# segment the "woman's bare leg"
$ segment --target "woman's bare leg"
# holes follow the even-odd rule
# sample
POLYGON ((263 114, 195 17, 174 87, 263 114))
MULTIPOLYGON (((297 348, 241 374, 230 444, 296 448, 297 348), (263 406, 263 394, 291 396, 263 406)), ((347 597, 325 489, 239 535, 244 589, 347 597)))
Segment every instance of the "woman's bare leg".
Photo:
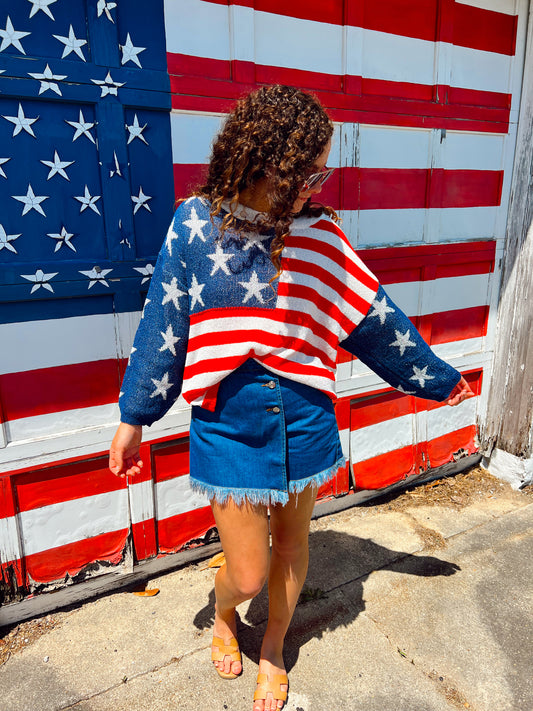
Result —
MULTIPOLYGON (((308 544, 309 526, 317 492, 316 488, 309 487, 298 495, 291 494, 287 506, 273 505, 270 510, 270 523, 272 538, 272 550, 269 575, 269 616, 261 650, 259 671, 265 673, 270 678, 275 674, 285 673, 283 658, 283 649, 284 639, 295 609, 307 572, 309 553, 308 544)), ((273 711, 283 706, 283 701, 276 702, 269 694, 264 702, 259 700, 254 703, 254 711, 273 711)))
MULTIPOLYGON (((263 505, 242 504, 238 506, 232 501, 220 504, 213 500, 211 504, 225 557, 226 564, 218 570, 215 581, 216 606, 214 628, 214 635, 222 638, 226 644, 236 635, 235 606, 256 596, 261 590, 267 577, 269 564, 269 533, 267 507, 263 505)), ((213 663, 225 672, 241 673, 241 662, 231 662, 230 656, 226 656, 223 661, 213 663)))

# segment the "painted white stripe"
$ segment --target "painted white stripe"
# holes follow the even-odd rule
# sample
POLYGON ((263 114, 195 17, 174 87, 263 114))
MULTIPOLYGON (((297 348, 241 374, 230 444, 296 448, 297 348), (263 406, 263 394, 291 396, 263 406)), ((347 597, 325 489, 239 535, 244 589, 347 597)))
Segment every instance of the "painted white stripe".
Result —
POLYGON ((224 118, 219 115, 205 114, 188 114, 172 112, 170 115, 173 163, 192 164, 207 164, 210 158, 212 141, 221 129, 224 118))
MULTIPOLYGON (((476 423, 476 416, 478 401, 478 396, 467 400, 455 407, 441 407, 426 411, 427 421, 427 432, 425 436, 430 440, 450 433, 476 423)), ((424 433, 420 431, 420 436, 424 438, 424 433)))
POLYGON ((415 417, 412 413, 368 426, 352 430, 350 440, 350 458, 352 463, 361 462, 377 455, 393 451, 415 443, 415 417))
POLYGON ((409 316, 425 315, 437 312, 456 310, 488 304, 488 296, 489 274, 476 274, 471 275, 437 279, 429 282, 409 282, 385 285, 385 290, 396 304, 409 316), (419 296, 423 289, 423 299, 419 296))
POLYGON ((106 533, 129 528, 128 511, 128 497, 126 489, 122 489, 54 504, 35 509, 18 513, 22 538, 24 555, 30 555, 106 533))
POLYGON ((154 496, 153 484, 151 480, 139 482, 134 482, 128 486, 131 520, 132 524, 136 524, 148 520, 153 519, 155 515, 154 496))
POLYGON ((432 85, 436 83, 447 83, 437 76, 437 62, 439 54, 451 52, 452 70, 452 85, 473 89, 509 92, 511 58, 504 55, 365 29, 339 26, 324 22, 300 19, 259 11, 254 12, 254 44, 249 40, 235 42, 231 37, 233 32, 250 27, 250 9, 235 6, 231 8, 198 0, 175 0, 166 3, 165 20, 168 52, 228 61, 235 57, 259 64, 341 75, 345 73, 368 78, 432 85), (232 28, 230 32, 230 13, 232 18, 232 28), (207 29, 217 27, 216 33, 207 29))
POLYGON ((0 561, 5 564, 21 558, 20 540, 19 540, 16 517, 10 516, 5 518, 0 518, 0 561))
POLYGON ((30 440, 51 437, 57 437, 85 432, 90 429, 96 429, 107 424, 119 421, 119 409, 116 403, 69 410, 6 421, 5 425, 8 441, 10 443, 18 442, 22 445, 30 440))
POLYGON ((348 427, 344 429, 339 429, 339 436, 343 455, 349 460, 350 448, 350 431, 348 427))
POLYGON ((209 506, 209 500, 205 495, 201 495, 195 492, 191 488, 189 475, 182 475, 170 480, 167 480, 157 483, 155 489, 157 520, 160 521, 190 511, 209 506))
POLYGON ((0 364, 0 374, 4 374, 72 364, 127 357, 130 351, 136 329, 140 320, 140 312, 129 312, 125 313, 90 315, 76 317, 5 324, 0 325, 0 343, 8 345, 2 348, 2 358, 0 364))
POLYGON ((516 0, 455 0, 456 4, 462 4, 511 15, 514 15, 518 13, 518 9, 516 0))

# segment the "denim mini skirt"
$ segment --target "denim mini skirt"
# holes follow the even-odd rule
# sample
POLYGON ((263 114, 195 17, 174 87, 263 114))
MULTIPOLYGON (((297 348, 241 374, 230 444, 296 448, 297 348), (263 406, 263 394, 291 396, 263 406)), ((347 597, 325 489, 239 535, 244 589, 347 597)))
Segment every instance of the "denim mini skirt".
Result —
POLYGON ((345 463, 332 401, 326 394, 316 389, 272 373, 257 362, 249 359, 220 383, 215 412, 198 407, 192 407, 190 430, 190 480, 193 489, 220 503, 232 499, 237 505, 247 501, 254 504, 288 503, 289 493, 301 492, 308 486, 318 487, 334 476, 345 463))

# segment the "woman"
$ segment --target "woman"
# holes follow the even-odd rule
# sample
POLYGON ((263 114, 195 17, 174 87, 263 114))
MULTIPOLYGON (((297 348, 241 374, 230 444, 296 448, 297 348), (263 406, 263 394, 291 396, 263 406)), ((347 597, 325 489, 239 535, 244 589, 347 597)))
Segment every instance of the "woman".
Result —
POLYGON ((288 683, 283 661, 283 642, 307 572, 309 524, 318 487, 345 464, 333 411, 335 362, 339 344, 360 358, 395 387, 454 405, 473 394, 458 372, 436 357, 355 253, 336 223, 334 211, 309 202, 332 172, 326 168, 334 126, 316 99, 292 87, 274 86, 259 89, 238 102, 215 141, 206 185, 179 206, 158 259, 120 397, 121 422, 110 449, 110 469, 119 476, 133 476, 140 471, 139 449, 142 427, 162 417, 181 393, 192 406, 190 433, 190 474, 192 486, 209 497, 226 560, 215 578, 216 607, 211 658, 220 677, 234 679, 242 670, 235 619, 235 606, 257 595, 268 577, 269 615, 261 650, 254 711, 272 711, 285 705, 288 683))

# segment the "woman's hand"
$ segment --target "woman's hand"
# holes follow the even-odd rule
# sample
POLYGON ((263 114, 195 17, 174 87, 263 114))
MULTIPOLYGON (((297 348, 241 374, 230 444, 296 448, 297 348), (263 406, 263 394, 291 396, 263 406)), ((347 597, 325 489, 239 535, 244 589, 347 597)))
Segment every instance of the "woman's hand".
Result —
POLYGON ((463 376, 451 392, 445 403, 451 406, 455 406, 463 401, 468 398, 475 397, 475 395, 466 381, 463 376))
POLYGON ((111 444, 109 458, 109 468, 114 474, 123 478, 126 476, 133 476, 140 473, 143 463, 140 459, 139 450, 142 438, 142 427, 121 422, 111 444))

